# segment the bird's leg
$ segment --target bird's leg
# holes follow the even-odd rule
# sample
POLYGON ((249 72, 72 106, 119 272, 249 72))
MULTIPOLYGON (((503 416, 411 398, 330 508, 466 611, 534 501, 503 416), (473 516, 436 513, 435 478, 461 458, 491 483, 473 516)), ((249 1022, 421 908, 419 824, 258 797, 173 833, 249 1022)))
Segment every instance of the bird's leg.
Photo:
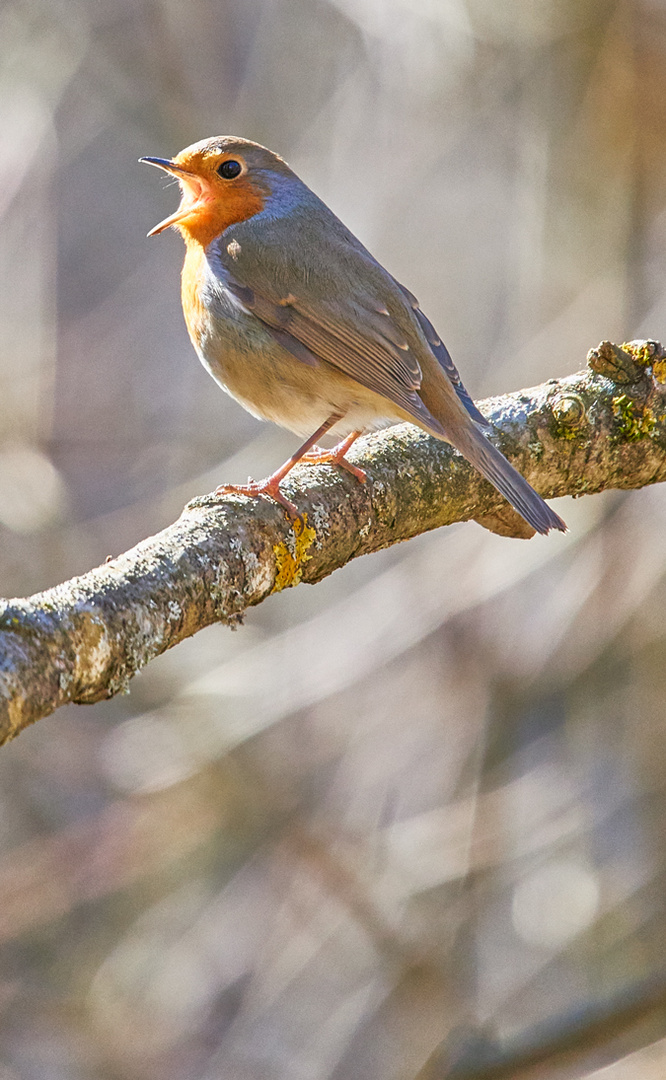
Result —
POLYGON ((355 466, 347 460, 345 455, 355 441, 363 433, 359 431, 352 431, 345 439, 329 450, 324 450, 316 446, 302 457, 302 463, 315 465, 324 464, 339 465, 362 483, 366 482, 367 476, 365 470, 355 466))
POLYGON ((215 491, 215 496, 229 493, 246 495, 252 497, 267 495, 283 506, 290 518, 295 521, 299 516, 298 510, 293 502, 283 495, 279 487, 280 483, 296 464, 303 459, 316 444, 318 440, 330 430, 342 418, 342 414, 332 414, 277 471, 265 479, 258 482, 250 480, 247 485, 221 485, 215 491))

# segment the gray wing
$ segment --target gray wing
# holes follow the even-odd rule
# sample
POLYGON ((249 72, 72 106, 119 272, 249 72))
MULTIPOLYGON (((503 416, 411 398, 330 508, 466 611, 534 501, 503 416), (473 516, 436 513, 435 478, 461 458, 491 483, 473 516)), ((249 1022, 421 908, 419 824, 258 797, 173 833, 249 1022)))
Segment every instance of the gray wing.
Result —
MULTIPOLYGON (((227 289, 260 320, 277 342, 309 366, 325 362, 372 391, 392 401, 407 413, 442 435, 445 431, 420 399, 421 371, 418 361, 407 340, 379 297, 373 296, 372 283, 379 273, 390 278, 368 255, 366 266, 362 250, 343 248, 337 267, 338 276, 331 278, 331 268, 324 263, 313 273, 312 268, 293 267, 280 260, 274 246, 262 243, 260 254, 253 258, 252 246, 245 236, 229 256, 229 244, 220 254, 227 289), (349 274, 349 288, 344 290, 349 299, 331 301, 340 274, 349 274), (291 288, 279 284, 287 279, 291 288)), ((337 251, 329 246, 329 257, 334 258, 337 251)))
POLYGON ((421 310, 418 301, 409 290, 396 281, 396 283, 407 299, 416 317, 433 354, 444 371, 470 416, 478 423, 488 430, 492 426, 475 405, 469 393, 464 386, 458 371, 448 351, 438 335, 433 325, 421 310))

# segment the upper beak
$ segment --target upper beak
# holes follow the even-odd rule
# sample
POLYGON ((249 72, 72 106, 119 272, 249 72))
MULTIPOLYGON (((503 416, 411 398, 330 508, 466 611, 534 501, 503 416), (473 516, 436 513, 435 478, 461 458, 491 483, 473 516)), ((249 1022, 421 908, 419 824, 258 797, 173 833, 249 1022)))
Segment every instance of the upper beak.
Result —
POLYGON ((183 167, 168 159, 144 156, 138 159, 140 163, 149 163, 170 172, 188 172, 183 167))
POLYGON ((176 176, 181 183, 181 202, 176 212, 165 219, 148 232, 147 237, 155 235, 176 224, 191 213, 203 193, 203 185, 200 178, 184 167, 168 159, 153 157, 141 157, 138 161, 148 163, 176 176))

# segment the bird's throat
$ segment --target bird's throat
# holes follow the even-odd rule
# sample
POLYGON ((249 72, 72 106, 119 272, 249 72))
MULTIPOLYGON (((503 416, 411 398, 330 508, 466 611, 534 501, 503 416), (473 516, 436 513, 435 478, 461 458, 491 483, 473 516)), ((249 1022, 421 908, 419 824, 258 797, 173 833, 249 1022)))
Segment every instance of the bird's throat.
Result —
POLYGON ((246 220, 254 216, 264 208, 265 198, 257 188, 249 183, 237 184, 221 198, 218 194, 203 189, 196 200, 190 203, 184 198, 173 223, 181 232, 187 245, 194 244, 204 249, 218 236, 230 226, 246 220))

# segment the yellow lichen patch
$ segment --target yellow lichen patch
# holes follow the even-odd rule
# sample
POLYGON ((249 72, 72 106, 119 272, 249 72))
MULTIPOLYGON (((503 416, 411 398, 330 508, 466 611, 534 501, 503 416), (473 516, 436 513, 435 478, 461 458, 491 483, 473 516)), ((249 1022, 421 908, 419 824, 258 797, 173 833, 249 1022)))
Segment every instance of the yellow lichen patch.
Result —
POLYGON ((652 361, 654 354, 654 345, 651 341, 631 342, 625 342, 619 347, 632 357, 636 363, 642 366, 648 366, 652 361))
POLYGON ((653 374, 656 381, 661 384, 666 383, 666 359, 657 360, 653 365, 653 374))
POLYGON ((303 513, 303 517, 296 520, 293 527, 293 540, 289 545, 285 540, 279 543, 273 548, 276 564, 276 577, 272 592, 278 592, 295 585, 301 581, 304 565, 311 557, 309 550, 316 538, 316 532, 307 522, 307 514, 303 513))
POLYGON ((632 400, 627 395, 623 394, 612 399, 613 414, 619 419, 619 432, 628 441, 635 441, 649 435, 655 426, 656 421, 651 411, 647 407, 640 411, 640 407, 632 400))

